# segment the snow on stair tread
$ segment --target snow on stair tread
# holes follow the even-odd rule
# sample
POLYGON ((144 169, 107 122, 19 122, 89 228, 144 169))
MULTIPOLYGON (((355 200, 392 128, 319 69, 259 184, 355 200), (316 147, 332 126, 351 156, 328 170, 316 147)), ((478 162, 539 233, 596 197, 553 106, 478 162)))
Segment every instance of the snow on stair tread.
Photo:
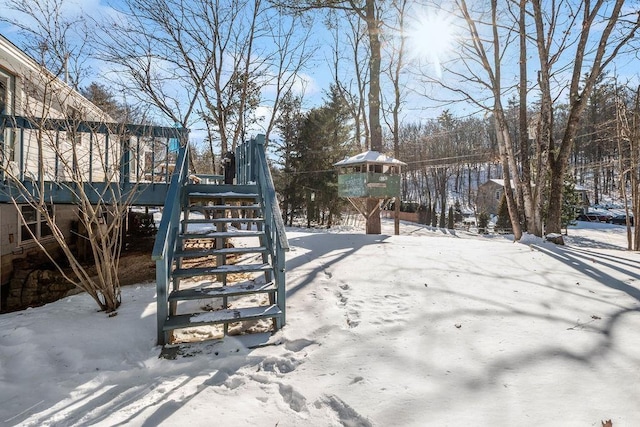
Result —
POLYGON ((260 236, 264 235, 264 231, 256 230, 228 230, 221 232, 214 231, 198 232, 188 232, 180 235, 179 237, 183 239, 200 239, 215 238, 238 237, 253 237, 260 236))
POLYGON ((241 295, 249 293, 263 293, 272 292, 276 290, 274 282, 259 283, 251 282, 243 282, 243 283, 226 286, 217 286, 219 287, 209 286, 199 287, 174 291, 169 295, 169 300, 181 300, 194 299, 209 298, 241 295))
POLYGON ((251 193, 233 192, 228 192, 193 192, 189 193, 189 196, 198 197, 203 197, 222 198, 226 197, 227 198, 231 197, 248 198, 257 198, 260 196, 255 193, 251 193))
POLYGON ((201 218, 194 219, 182 220, 183 223, 190 224, 199 224, 220 223, 231 222, 235 223, 235 222, 239 223, 254 222, 264 222, 264 218, 259 217, 255 218, 240 218, 227 217, 223 218, 215 218, 211 219, 201 218))
POLYGON ((199 313, 185 314, 170 317, 165 323, 163 329, 170 330, 195 326, 211 324, 231 323, 241 321, 275 317, 280 316, 283 312, 275 305, 264 306, 230 309, 199 313))
POLYGON ((199 249, 179 251, 175 252, 174 256, 179 257, 201 257, 210 255, 235 254, 258 253, 262 253, 267 252, 267 248, 263 246, 258 247, 235 247, 216 249, 199 249))
POLYGON ((246 272, 259 272, 272 270, 272 266, 267 263, 262 264, 243 264, 223 265, 215 267, 188 268, 182 269, 177 269, 172 272, 173 277, 184 277, 213 274, 224 274, 246 272))
POLYGON ((191 206, 190 209, 193 210, 224 210, 222 209, 231 210, 258 210, 263 207, 259 204, 252 204, 250 205, 243 205, 239 206, 231 205, 223 205, 201 206, 191 206))

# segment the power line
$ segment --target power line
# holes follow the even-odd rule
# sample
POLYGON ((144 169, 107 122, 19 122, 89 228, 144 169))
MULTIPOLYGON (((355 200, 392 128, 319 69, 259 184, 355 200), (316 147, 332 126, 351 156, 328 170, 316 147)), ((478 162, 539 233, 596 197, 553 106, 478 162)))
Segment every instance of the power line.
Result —
MULTIPOLYGON (((438 162, 448 160, 459 160, 472 157, 474 156, 478 156, 478 154, 469 154, 465 155, 462 155, 422 160, 414 161, 405 163, 409 164, 418 164, 432 162, 438 162)), ((292 171, 286 172, 281 169, 278 172, 287 175, 295 175, 306 174, 321 173, 336 172, 336 169, 317 170, 311 171, 292 171)), ((433 168, 459 165, 459 163, 440 163, 442 164, 429 165, 424 166, 429 169, 433 168)))

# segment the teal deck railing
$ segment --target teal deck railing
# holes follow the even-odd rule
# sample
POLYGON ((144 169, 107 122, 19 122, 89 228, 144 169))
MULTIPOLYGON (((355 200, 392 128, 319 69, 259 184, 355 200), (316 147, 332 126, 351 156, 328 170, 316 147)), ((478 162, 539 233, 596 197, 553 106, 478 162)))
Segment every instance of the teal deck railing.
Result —
POLYGON ((179 233, 181 215, 183 204, 183 187, 188 183, 189 175, 189 144, 185 144, 179 151, 175 169, 168 190, 161 221, 158 230, 152 253, 152 259, 156 261, 157 312, 157 325, 158 343, 163 344, 167 342, 163 329, 164 323, 168 316, 168 296, 170 292, 170 272, 173 264, 176 247, 177 237, 179 233))
POLYGON ((242 144, 236 149, 236 167, 237 171, 236 178, 238 184, 250 184, 255 183, 258 187, 264 208, 264 230, 267 241, 267 246, 270 250, 274 265, 274 276, 277 288, 277 304, 283 314, 277 321, 278 329, 284 326, 286 317, 285 288, 285 259, 289 246, 286 235, 284 222, 276 196, 275 188, 266 156, 264 135, 258 135, 256 138, 242 144))
POLYGON ((0 202, 21 201, 26 197, 51 199, 54 203, 71 204, 78 202, 73 190, 79 183, 57 178, 63 171, 58 165, 57 143, 61 143, 64 133, 71 130, 83 138, 88 147, 83 150, 88 158, 83 160, 85 193, 96 201, 109 203, 108 197, 113 194, 127 195, 135 190, 135 204, 151 206, 161 206, 165 199, 172 166, 176 155, 172 150, 172 141, 183 140, 189 130, 169 127, 82 121, 75 122, 59 119, 37 119, 18 116, 0 115, 0 202), (47 175, 43 174, 45 168, 36 167, 38 152, 36 141, 38 132, 42 132, 43 148, 49 161, 47 175), (95 178, 107 170, 111 171, 118 167, 117 181, 107 181, 95 178), (22 191, 12 184, 7 168, 12 170, 12 175, 23 184, 22 191), (109 156, 114 152, 122 153, 122 156, 109 156), (109 192, 107 187, 119 187, 109 192), (102 153, 99 159, 96 153, 102 153), (44 186, 36 185, 43 182, 44 186), (43 189, 45 194, 39 194, 43 189))

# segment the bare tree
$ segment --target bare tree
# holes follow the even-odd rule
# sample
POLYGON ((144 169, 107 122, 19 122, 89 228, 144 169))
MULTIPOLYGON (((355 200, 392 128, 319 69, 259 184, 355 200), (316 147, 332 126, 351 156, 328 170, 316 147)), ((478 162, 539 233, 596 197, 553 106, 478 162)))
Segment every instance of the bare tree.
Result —
POLYGON ((299 74, 312 53, 303 32, 296 31, 306 22, 292 17, 281 18, 276 10, 263 1, 235 0, 126 0, 120 16, 108 23, 109 37, 102 39, 103 59, 125 72, 116 74, 122 86, 145 102, 152 102, 167 117, 185 127, 201 119, 207 126, 209 143, 219 142, 222 154, 234 149, 244 138, 248 130, 258 122, 257 111, 267 90, 275 95, 269 99, 271 116, 266 118, 265 131, 271 133, 283 93, 298 82, 299 74))
POLYGON ((31 89, 23 100, 21 121, 13 124, 22 128, 18 145, 25 155, 23 162, 3 164, 3 174, 9 183, 9 195, 23 223, 29 223, 28 215, 43 219, 47 233, 55 239, 70 268, 59 261, 50 247, 45 245, 30 227, 22 228, 31 234, 31 238, 69 282, 88 293, 103 311, 115 312, 121 302, 118 270, 126 215, 137 194, 135 182, 141 178, 142 168, 140 151, 145 142, 137 140, 135 145, 123 126, 110 123, 111 119, 42 68, 38 73, 20 76, 24 86, 31 89), (79 224, 77 238, 89 248, 94 262, 88 266, 80 260, 69 242, 70 238, 60 220, 61 213, 55 209, 63 207, 56 199, 66 193, 65 198, 75 210, 79 224), (131 186, 120 186, 125 182, 132 182, 131 186))
POLYGON ((0 15, 0 22, 5 22, 17 28, 24 44, 24 50, 29 53, 52 73, 77 89, 82 81, 88 74, 88 68, 89 52, 87 23, 81 10, 75 10, 70 14, 72 6, 65 0, 51 0, 47 1, 33 0, 6 0, 6 10, 14 13, 0 15))
POLYGON ((447 87, 484 109, 488 107, 492 114, 501 159, 504 166, 503 174, 506 199, 515 239, 520 240, 522 232, 514 189, 519 187, 520 183, 513 142, 508 127, 508 123, 502 101, 503 91, 502 68, 503 56, 512 39, 512 32, 508 27, 505 32, 498 23, 499 12, 497 0, 491 0, 490 15, 487 26, 490 31, 488 40, 484 40, 483 32, 478 29, 477 20, 472 15, 465 0, 459 0, 457 4, 471 36, 469 44, 462 47, 471 61, 465 67, 471 76, 471 80, 479 82, 491 93, 489 105, 486 105, 469 91, 451 86, 447 87), (477 73, 483 71, 484 77, 477 73))
MULTIPOLYGON (((206 79, 213 73, 213 65, 210 51, 196 49, 198 43, 203 44, 209 43, 206 28, 200 28, 200 23, 181 18, 181 14, 188 12, 182 2, 170 0, 126 0, 115 17, 105 17, 95 25, 103 27, 101 32, 97 33, 94 42, 97 48, 99 58, 109 65, 113 71, 105 75, 111 83, 127 94, 133 103, 152 103, 163 116, 185 128, 191 123, 206 79)), ((193 20, 199 14, 199 10, 191 10, 190 16, 193 20)))
POLYGON ((603 1, 562 2, 554 9, 545 6, 537 0, 532 2, 540 67, 541 119, 542 137, 549 140, 542 143, 549 148, 550 196, 546 231, 559 233, 561 229, 562 197, 562 190, 569 159, 582 114, 585 110, 589 98, 600 76, 622 50, 630 47, 629 43, 634 39, 640 25, 640 15, 635 11, 624 11, 625 0, 603 1), (554 68, 556 61, 564 55, 570 59, 566 66, 571 72, 570 82, 568 86, 568 119, 559 140, 552 139, 548 130, 552 128, 554 100, 551 92, 553 83, 560 72, 564 71, 562 66, 554 68), (575 18, 579 30, 574 36, 564 27, 557 25, 558 20, 568 15, 571 20, 570 25, 575 18))
POLYGON ((331 11, 327 24, 330 28, 334 37, 333 56, 333 80, 349 108, 354 121, 354 148, 360 153, 370 146, 370 137, 366 105, 368 81, 366 70, 369 62, 369 52, 365 24, 359 19, 353 21, 348 13, 342 14, 338 11, 331 11))
POLYGON ((620 189, 625 207, 627 229, 628 249, 633 250, 640 250, 640 228, 637 223, 640 218, 640 86, 629 94, 619 90, 616 101, 619 159, 619 164, 621 172, 620 183, 620 189), (628 194, 627 185, 630 186, 631 194, 628 194), (631 224, 635 226, 632 231, 631 224))
POLYGON ((454 100, 471 102, 492 115, 502 160, 508 205, 516 239, 520 237, 519 217, 523 216, 529 232, 542 235, 541 197, 546 186, 550 185, 546 232, 560 232, 564 177, 580 118, 597 79, 618 54, 631 46, 638 28, 638 14, 630 10, 625 13, 624 1, 565 1, 551 2, 511 0, 502 2, 495 0, 480 4, 457 0, 455 9, 464 24, 466 34, 455 59, 443 64, 445 79, 427 78, 428 82, 446 89, 452 96, 448 101, 454 100), (511 133, 502 100, 510 94, 519 101, 518 134, 511 133), (554 121, 562 100, 568 94, 567 123, 560 129, 554 121), (537 53, 536 67, 539 71, 533 83, 526 76, 531 63, 528 53, 531 49, 537 53), (503 73, 510 59, 518 57, 520 62, 519 73, 503 73), (529 115, 528 94, 539 94, 538 111, 529 115), (529 144, 532 137, 536 144, 529 144), (519 74, 517 80, 510 77, 519 74))
POLYGON ((270 135, 277 123, 284 97, 293 92, 295 88, 302 97, 306 88, 306 82, 302 80, 300 75, 311 59, 317 48, 309 43, 309 33, 298 30, 300 26, 310 25, 297 16, 283 16, 279 19, 267 21, 270 37, 276 47, 268 74, 267 82, 271 89, 272 96, 264 100, 269 103, 272 113, 266 121, 265 138, 265 144, 268 145, 270 135))
MULTIPOLYGON (((15 117, 8 121, 16 148, 21 154, 3 153, 0 174, 7 183, 4 187, 14 205, 23 224, 29 224, 34 219, 43 225, 37 229, 23 226, 23 232, 31 235, 30 240, 42 250, 67 280, 90 295, 102 310, 113 313, 121 303, 118 270, 126 213, 136 195, 135 184, 143 174, 142 153, 148 141, 139 139, 134 141, 129 129, 114 123, 114 119, 91 103, 70 86, 76 87, 86 74, 88 32, 84 18, 79 14, 74 18, 69 18, 69 2, 58 0, 43 2, 34 0, 10 1, 6 4, 16 15, 16 19, 3 19, 21 30, 26 49, 39 64, 18 63, 12 71, 18 83, 16 88, 20 101, 10 113, 15 117), (79 259, 70 243, 68 222, 72 212, 79 224, 76 237, 89 251, 94 262, 88 266, 79 259), (52 236, 57 244, 54 250, 40 239, 44 235, 52 236), (66 268, 56 255, 59 248, 70 267, 66 268), (125 182, 134 184, 121 186, 125 182)), ((122 119, 129 114, 122 111, 122 119)))

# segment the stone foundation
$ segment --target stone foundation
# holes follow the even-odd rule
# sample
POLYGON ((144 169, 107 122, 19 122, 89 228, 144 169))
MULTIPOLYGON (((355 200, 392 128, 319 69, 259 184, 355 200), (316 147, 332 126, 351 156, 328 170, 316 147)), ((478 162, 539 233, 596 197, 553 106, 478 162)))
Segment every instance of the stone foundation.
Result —
POLYGON ((66 295, 70 290, 76 287, 71 284, 57 271, 45 269, 19 269, 14 271, 14 275, 8 285, 6 300, 3 305, 3 311, 14 311, 24 309, 28 307, 40 306, 58 300, 66 295))

